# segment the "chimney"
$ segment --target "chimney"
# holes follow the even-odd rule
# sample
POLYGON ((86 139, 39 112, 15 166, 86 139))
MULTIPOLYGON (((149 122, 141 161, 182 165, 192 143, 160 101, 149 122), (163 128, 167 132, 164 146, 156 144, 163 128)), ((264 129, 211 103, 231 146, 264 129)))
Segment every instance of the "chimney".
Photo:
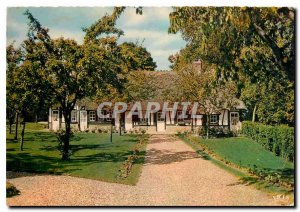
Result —
POLYGON ((202 70, 202 63, 200 59, 198 59, 193 62, 193 66, 197 69, 202 70))

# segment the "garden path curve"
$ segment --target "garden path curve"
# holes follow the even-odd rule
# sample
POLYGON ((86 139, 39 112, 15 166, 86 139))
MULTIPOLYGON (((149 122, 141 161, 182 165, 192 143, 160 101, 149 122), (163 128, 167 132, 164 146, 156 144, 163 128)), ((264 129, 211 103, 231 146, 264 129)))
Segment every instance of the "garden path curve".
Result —
POLYGON ((278 205, 285 204, 282 200, 248 186, 239 183, 236 177, 211 163, 200 156, 190 147, 182 141, 175 137, 170 135, 151 135, 147 150, 146 160, 139 180, 136 186, 132 186, 67 176, 56 176, 50 175, 34 176, 30 176, 15 178, 9 180, 21 191, 21 195, 7 199, 7 204, 11 206, 91 206, 180 206, 184 205, 197 206, 232 206, 236 205, 241 206, 253 205, 257 206, 278 205))

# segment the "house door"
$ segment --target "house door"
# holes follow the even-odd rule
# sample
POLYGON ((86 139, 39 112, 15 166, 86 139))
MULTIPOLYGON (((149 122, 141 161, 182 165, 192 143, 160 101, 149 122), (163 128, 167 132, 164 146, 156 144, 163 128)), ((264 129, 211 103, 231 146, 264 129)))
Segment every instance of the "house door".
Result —
POLYGON ((87 129, 87 111, 83 110, 85 111, 80 111, 80 130, 83 131, 86 129, 87 129))
POLYGON ((58 131, 60 128, 60 123, 59 114, 59 110, 52 110, 52 130, 54 131, 58 131))
POLYGON ((121 127, 121 130, 125 131, 125 112, 124 112, 120 114, 120 123, 119 123, 121 127))
POLYGON ((163 117, 161 112, 158 112, 157 115, 157 132, 164 132, 166 129, 166 125, 165 125, 166 123, 165 122, 166 114, 163 115, 163 117))
POLYGON ((239 126, 239 113, 237 112, 230 112, 230 129, 233 130, 238 130, 239 126))

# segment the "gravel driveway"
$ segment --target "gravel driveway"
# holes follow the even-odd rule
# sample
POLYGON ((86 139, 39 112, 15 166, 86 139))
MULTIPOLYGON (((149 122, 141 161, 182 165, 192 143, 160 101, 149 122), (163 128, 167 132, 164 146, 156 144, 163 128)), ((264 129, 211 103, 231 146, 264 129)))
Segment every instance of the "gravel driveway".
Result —
POLYGON ((21 191, 21 195, 7 199, 7 204, 11 206, 107 206, 115 205, 120 206, 180 206, 184 205, 197 206, 232 206, 237 205, 241 206, 254 205, 258 206, 277 205, 287 204, 287 201, 281 198, 277 198, 255 189, 249 186, 239 184, 237 178, 197 155, 190 147, 180 140, 169 135, 152 135, 147 150, 146 160, 139 181, 136 186, 132 186, 105 182, 67 176, 57 176, 49 175, 18 177, 9 180, 21 191))

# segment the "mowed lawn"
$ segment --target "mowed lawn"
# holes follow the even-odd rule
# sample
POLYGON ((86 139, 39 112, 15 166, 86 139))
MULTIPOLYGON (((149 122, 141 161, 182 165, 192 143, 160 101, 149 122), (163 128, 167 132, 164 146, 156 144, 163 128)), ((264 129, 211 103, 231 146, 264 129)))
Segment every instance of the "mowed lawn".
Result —
POLYGON ((273 153, 266 150, 260 145, 254 141, 248 138, 242 137, 232 137, 234 138, 212 139, 208 140, 204 139, 199 139, 200 144, 224 159, 242 167, 249 168, 254 168, 255 166, 261 169, 271 169, 275 170, 280 169, 278 170, 287 169, 293 169, 293 163, 287 161, 281 158, 274 155, 273 153))
POLYGON ((132 154, 133 149, 138 140, 138 135, 124 135, 120 136, 116 134, 113 135, 113 142, 111 143, 109 134, 87 133, 75 133, 71 143, 72 154, 69 161, 62 161, 60 153, 58 150, 58 143, 54 133, 42 131, 29 131, 25 133, 24 151, 19 151, 19 142, 13 140, 13 135, 7 134, 7 140, 6 144, 7 150, 7 170, 39 173, 66 174, 72 176, 87 178, 112 182, 116 182, 130 184, 134 184, 137 182, 141 169, 145 152, 145 144, 143 151, 141 151, 139 157, 134 164, 130 175, 125 179, 118 179, 119 171, 127 157, 132 154))

